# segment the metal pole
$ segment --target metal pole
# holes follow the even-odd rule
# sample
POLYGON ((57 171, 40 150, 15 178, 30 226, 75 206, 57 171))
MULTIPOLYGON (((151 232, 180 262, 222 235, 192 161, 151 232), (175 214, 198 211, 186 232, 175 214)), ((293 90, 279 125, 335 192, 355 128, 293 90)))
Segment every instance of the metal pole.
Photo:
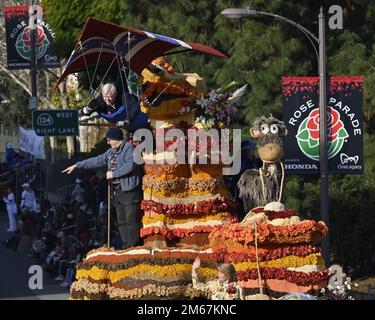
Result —
MULTIPOLYGON (((321 215, 322 219, 326 224, 329 229, 329 205, 328 176, 328 159, 327 136, 327 102, 326 69, 325 42, 325 17, 321 6, 319 16, 319 75, 320 83, 319 87, 320 133, 320 183, 321 205, 321 215)), ((330 266, 330 260, 329 235, 322 242, 322 253, 326 266, 330 266)))
POLYGON ((111 236, 111 211, 110 213, 111 207, 111 184, 112 183, 108 182, 108 190, 107 211, 107 244, 108 248, 110 248, 111 236))
POLYGON ((31 62, 30 60, 31 66, 31 85, 32 97, 36 99, 37 99, 37 67, 35 49, 36 36, 37 20, 37 7, 35 4, 35 0, 31 0, 31 4, 29 8, 29 21, 31 44, 31 62))

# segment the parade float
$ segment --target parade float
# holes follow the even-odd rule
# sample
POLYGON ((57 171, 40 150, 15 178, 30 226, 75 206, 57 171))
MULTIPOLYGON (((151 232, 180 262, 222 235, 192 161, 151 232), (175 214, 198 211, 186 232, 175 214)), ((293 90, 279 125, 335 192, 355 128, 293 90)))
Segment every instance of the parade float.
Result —
MULTIPOLYGON (((163 137, 163 144, 144 152, 145 174, 143 181, 144 197, 142 203, 143 213, 141 235, 144 245, 124 250, 114 250, 109 246, 90 251, 77 268, 76 280, 71 287, 71 299, 208 299, 207 294, 193 288, 191 276, 192 264, 198 256, 202 264, 198 271, 199 281, 207 281, 217 278, 217 263, 227 262, 234 264, 238 277, 238 282, 245 290, 247 299, 277 298, 286 293, 313 293, 326 286, 329 275, 317 245, 327 234, 327 228, 323 222, 301 221, 295 212, 284 208, 279 198, 252 209, 241 222, 236 219, 236 202, 225 187, 223 176, 224 163, 211 161, 210 151, 215 143, 221 144, 220 140, 211 139, 203 146, 191 148, 187 136, 192 133, 225 126, 225 122, 205 121, 197 117, 199 108, 207 109, 212 115, 219 111, 224 118, 234 109, 233 102, 245 92, 244 88, 235 91, 225 90, 207 92, 202 78, 194 73, 177 73, 167 61, 161 57, 178 47, 224 58, 225 56, 216 50, 199 44, 190 43, 147 32, 123 27, 89 18, 75 51, 71 56, 60 80, 88 64, 95 64, 98 58, 110 62, 116 59, 121 67, 128 66, 140 76, 140 107, 149 117, 154 138, 159 134, 163 137), (173 162, 177 155, 173 147, 180 143, 185 147, 185 159, 197 158, 205 152, 207 164, 184 162, 173 162), (165 139, 171 130, 177 130, 183 133, 180 137, 165 139)), ((263 175, 267 183, 268 169, 264 168, 263 175)))

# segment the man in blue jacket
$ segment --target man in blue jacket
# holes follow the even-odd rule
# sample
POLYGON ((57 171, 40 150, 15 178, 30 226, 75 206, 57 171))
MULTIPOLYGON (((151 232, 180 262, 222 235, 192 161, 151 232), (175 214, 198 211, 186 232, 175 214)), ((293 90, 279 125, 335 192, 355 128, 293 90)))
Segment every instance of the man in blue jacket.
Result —
POLYGON ((117 94, 117 90, 115 85, 108 83, 102 87, 102 94, 90 101, 87 106, 82 109, 82 114, 87 116, 96 111, 100 117, 105 118, 108 122, 124 128, 129 132, 133 132, 141 128, 147 128, 149 119, 147 114, 141 111, 137 98, 127 92, 123 92, 123 101, 121 100, 121 96, 117 94))
POLYGON ((143 171, 141 166, 134 163, 133 156, 133 147, 129 142, 124 139, 122 130, 118 128, 112 128, 106 133, 107 141, 111 148, 101 155, 77 162, 61 172, 70 174, 76 169, 89 169, 106 166, 108 170, 106 174, 107 180, 111 183, 114 194, 115 205, 116 209, 119 229, 124 249, 138 245, 140 238, 141 216, 141 209, 140 204, 142 197, 142 175, 143 171))

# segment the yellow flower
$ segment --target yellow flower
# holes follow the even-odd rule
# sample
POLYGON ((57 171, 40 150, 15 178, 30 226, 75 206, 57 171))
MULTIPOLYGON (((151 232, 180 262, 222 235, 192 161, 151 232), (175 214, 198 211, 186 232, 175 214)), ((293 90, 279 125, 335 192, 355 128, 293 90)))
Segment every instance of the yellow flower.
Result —
MULTIPOLYGON (((324 266, 324 261, 320 254, 311 254, 303 258, 296 256, 289 256, 279 259, 259 262, 260 267, 279 268, 300 267, 306 265, 313 265, 324 266)), ((257 266, 256 262, 243 262, 241 263, 235 264, 236 271, 243 271, 256 268, 257 266)))
POLYGON ((213 194, 217 194, 218 193, 224 196, 228 196, 230 192, 226 189, 222 187, 223 188, 218 188, 212 192, 207 190, 208 191, 194 190, 180 190, 182 191, 168 190, 166 189, 162 191, 156 191, 150 188, 145 188, 144 190, 144 194, 151 195, 155 197, 166 197, 183 198, 191 196, 201 196, 213 194))
POLYGON ((145 226, 159 222, 164 222, 164 224, 173 225, 186 223, 191 222, 205 222, 211 220, 223 221, 224 220, 231 215, 227 212, 222 212, 215 215, 206 215, 198 219, 193 217, 187 214, 185 219, 178 218, 178 219, 161 214, 156 215, 152 218, 145 216, 142 218, 142 222, 145 226))
MULTIPOLYGON (((191 274, 191 264, 176 264, 161 266, 157 265, 143 264, 139 264, 141 265, 134 266, 127 269, 123 269, 115 271, 109 271, 103 270, 95 266, 88 270, 77 270, 77 278, 87 278, 89 277, 95 280, 110 280, 111 283, 115 283, 127 277, 133 276, 140 273, 143 274, 154 274, 159 277, 172 276, 183 276, 191 274)), ((217 276, 217 269, 204 267, 200 267, 199 272, 200 276, 205 279, 211 279, 217 276)))

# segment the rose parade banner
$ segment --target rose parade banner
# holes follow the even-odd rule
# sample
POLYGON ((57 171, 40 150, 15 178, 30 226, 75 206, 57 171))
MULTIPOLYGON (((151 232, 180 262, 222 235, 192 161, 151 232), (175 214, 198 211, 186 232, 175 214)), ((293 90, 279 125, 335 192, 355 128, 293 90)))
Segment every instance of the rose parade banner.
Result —
MULTIPOLYGON (((327 116, 328 166, 328 174, 360 174, 364 173, 363 142, 363 116, 362 109, 363 99, 362 95, 363 87, 363 77, 332 77, 327 79, 327 116)), ((290 174, 319 174, 319 168, 319 81, 319 77, 282 77, 283 103, 283 119, 288 129, 288 135, 284 138, 285 164, 286 172, 290 174)))
MULTIPOLYGON (((5 20, 7 51, 7 66, 9 70, 26 69, 31 69, 31 35, 30 28, 28 24, 29 19, 28 6, 14 6, 12 7, 3 7, 5 20)), ((53 54, 53 33, 49 27, 45 22, 38 19, 36 38, 35 51, 38 68, 55 68, 60 66, 59 60, 56 55, 53 54)))

